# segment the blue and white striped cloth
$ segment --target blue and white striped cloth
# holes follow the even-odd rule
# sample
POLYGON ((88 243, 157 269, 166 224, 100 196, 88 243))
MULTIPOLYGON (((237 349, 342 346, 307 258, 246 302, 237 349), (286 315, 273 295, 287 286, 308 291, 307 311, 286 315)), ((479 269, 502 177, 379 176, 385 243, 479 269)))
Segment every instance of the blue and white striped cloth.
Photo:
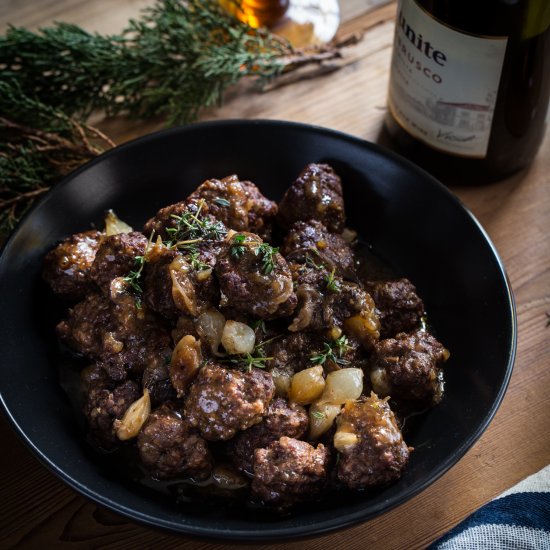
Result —
POLYGON ((537 473, 527 478, 485 505, 471 515, 449 532, 430 546, 430 550, 550 550, 550 465, 537 473))

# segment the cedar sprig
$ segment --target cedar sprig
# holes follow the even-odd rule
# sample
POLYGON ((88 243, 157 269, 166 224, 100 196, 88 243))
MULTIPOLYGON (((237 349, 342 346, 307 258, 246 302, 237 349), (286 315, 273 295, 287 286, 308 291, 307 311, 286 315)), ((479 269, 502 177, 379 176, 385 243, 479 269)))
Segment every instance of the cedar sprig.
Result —
POLYGON ((42 195, 57 181, 74 169, 115 144, 100 131, 85 123, 68 116, 56 109, 32 97, 25 95, 17 82, 12 79, 0 79, 0 235, 4 235, 12 229, 20 218, 28 209, 36 198, 42 195))
POLYGON ((0 38, 0 67, 3 79, 15 79, 27 96, 36 98, 69 116, 86 117, 95 110, 100 110, 111 116, 123 113, 142 118, 165 116, 169 124, 186 123, 196 118, 200 109, 218 104, 226 88, 247 76, 256 76, 263 80, 270 79, 280 73, 285 65, 282 59, 294 53, 289 44, 263 29, 252 29, 229 15, 216 0, 158 0, 152 7, 143 11, 139 19, 131 20, 127 28, 119 35, 106 36, 88 32, 75 25, 60 22, 36 33, 23 28, 9 27, 5 36, 0 38))

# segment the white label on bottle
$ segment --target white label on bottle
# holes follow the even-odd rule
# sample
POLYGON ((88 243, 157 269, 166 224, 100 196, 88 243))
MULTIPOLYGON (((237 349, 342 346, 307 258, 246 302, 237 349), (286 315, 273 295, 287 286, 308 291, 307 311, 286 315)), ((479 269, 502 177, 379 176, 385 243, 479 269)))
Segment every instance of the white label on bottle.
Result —
POLYGON ((455 30, 436 20, 416 4, 415 0, 402 0, 399 5, 390 78, 389 97, 389 107, 396 120, 408 133, 436 149, 463 156, 482 158, 486 156, 494 110, 507 42, 507 37, 478 37, 455 30))

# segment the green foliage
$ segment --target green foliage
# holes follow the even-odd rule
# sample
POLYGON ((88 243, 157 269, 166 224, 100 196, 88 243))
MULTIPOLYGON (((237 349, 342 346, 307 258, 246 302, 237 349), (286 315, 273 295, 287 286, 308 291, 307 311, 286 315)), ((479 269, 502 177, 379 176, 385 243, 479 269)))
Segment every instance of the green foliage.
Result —
POLYGON ((225 89, 245 76, 255 76, 268 80, 284 68, 280 57, 291 53, 291 47, 265 30, 251 28, 233 18, 214 0, 158 0, 154 6, 144 11, 139 19, 131 21, 122 35, 106 36, 87 32, 72 24, 60 23, 35 33, 23 28, 10 27, 5 37, 0 37, 0 64, 3 79, 14 79, 27 97, 38 97, 44 103, 70 116, 85 118, 94 110, 100 110, 111 116, 123 113, 140 118, 165 116, 169 124, 186 123, 196 118, 200 109, 219 103, 225 89))
POLYGON ((72 24, 61 23, 33 32, 23 28, 9 27, 5 35, 0 37, 0 234, 7 233, 37 197, 63 176, 113 144, 98 131, 84 123, 92 112, 102 112, 108 116, 123 114, 142 119, 164 117, 169 125, 193 121, 203 108, 219 104, 224 91, 244 77, 256 76, 262 83, 284 70, 283 58, 293 53, 290 44, 261 29, 253 29, 233 18, 214 0, 157 0, 153 7, 143 11, 139 19, 130 21, 128 26, 120 35, 106 36, 88 32, 72 24))

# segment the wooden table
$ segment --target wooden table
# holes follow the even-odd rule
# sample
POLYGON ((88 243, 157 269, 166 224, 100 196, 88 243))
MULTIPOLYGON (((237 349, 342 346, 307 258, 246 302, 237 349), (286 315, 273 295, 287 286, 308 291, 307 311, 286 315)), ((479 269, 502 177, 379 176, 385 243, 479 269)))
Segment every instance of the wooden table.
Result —
MULTIPOLYGON (((515 292, 519 322, 519 338, 517 358, 509 389, 497 414, 487 431, 459 463, 423 493, 379 518, 335 534, 293 543, 257 545, 263 549, 404 549, 423 548, 485 502, 550 462, 550 408, 547 397, 550 386, 550 329, 547 315, 550 311, 550 135, 548 135, 531 169, 501 182, 477 188, 452 188, 485 227, 502 257, 515 292)), ((363 42, 347 51, 345 65, 340 71, 310 80, 303 80, 259 95, 242 86, 228 94, 224 107, 204 113, 203 118, 267 118, 293 120, 330 127, 376 142, 382 126, 395 13, 395 4, 373 6, 382 0, 341 0, 343 32, 367 29, 363 42)), ((92 504, 59 481, 34 458, 5 422, 1 418, 0 547, 47 548, 69 545, 73 548, 103 547, 130 548, 154 547, 214 550, 229 547, 221 543, 198 541, 154 531, 92 504)), ((37 4, 34 0, 4 0, 0 5, 0 27, 9 22, 34 28, 48 24, 55 19, 75 22, 89 29, 115 33, 150 0, 51 0, 37 4)), ((100 126, 119 143, 159 127, 117 120, 100 126)))

